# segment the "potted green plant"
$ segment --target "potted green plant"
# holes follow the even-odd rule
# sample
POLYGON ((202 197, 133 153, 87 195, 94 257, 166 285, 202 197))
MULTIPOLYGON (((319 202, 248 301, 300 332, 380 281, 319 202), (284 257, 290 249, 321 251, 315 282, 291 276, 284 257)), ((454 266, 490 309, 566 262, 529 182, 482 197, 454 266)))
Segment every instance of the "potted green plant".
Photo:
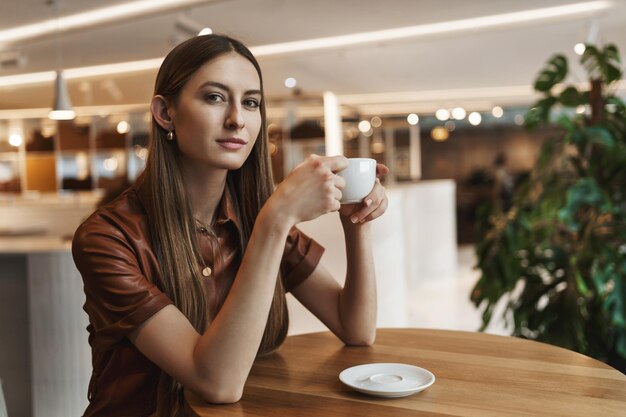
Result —
POLYGON ((536 78, 534 89, 543 96, 528 111, 524 122, 529 129, 556 123, 561 134, 545 142, 535 166, 527 179, 517 187, 511 209, 503 213, 490 206, 484 207, 479 214, 476 252, 481 276, 471 294, 472 303, 482 309, 483 331, 492 320, 498 303, 502 303, 503 314, 514 335, 562 346, 605 361, 626 373, 626 105, 616 95, 616 85, 622 74, 619 52, 613 44, 602 48, 587 44, 581 62, 589 77, 588 88, 563 84, 569 74, 568 61, 564 55, 554 55, 536 78))

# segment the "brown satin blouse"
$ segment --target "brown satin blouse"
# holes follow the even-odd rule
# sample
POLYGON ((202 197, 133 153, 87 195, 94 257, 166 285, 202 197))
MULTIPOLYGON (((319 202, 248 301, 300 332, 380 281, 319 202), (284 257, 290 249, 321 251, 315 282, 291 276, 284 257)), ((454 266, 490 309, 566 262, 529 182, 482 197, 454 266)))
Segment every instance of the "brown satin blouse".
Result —
MULTIPOLYGON (((92 351, 93 371, 88 391, 89 405, 84 415, 89 417, 150 416, 155 412, 157 385, 161 370, 140 352, 126 336, 158 311, 173 302, 154 285, 154 277, 160 274, 158 262, 150 242, 150 230, 145 209, 146 198, 140 186, 130 188, 114 201, 95 212, 76 231, 72 246, 73 259, 82 276, 86 298, 84 309, 89 317, 89 341, 92 351)), ((239 267, 241 256, 238 244, 240 230, 228 193, 224 192, 214 226, 214 236, 202 227, 198 228, 197 235, 204 262, 200 269, 209 266, 210 274, 205 280, 209 297, 209 311, 214 318, 224 302, 239 267)), ((290 291, 307 278, 316 267, 324 249, 316 242, 294 227, 289 233, 280 267, 286 290, 290 291)))

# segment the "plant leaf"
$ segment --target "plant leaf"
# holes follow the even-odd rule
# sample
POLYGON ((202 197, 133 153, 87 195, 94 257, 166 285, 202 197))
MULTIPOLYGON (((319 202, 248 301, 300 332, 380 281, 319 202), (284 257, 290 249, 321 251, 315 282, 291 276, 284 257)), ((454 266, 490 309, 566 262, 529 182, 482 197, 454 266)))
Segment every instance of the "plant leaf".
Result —
POLYGON ((567 58, 563 55, 559 54, 552 57, 538 76, 534 84, 534 89, 541 92, 547 92, 551 90, 554 85, 564 80, 568 71, 567 58))
POLYGON ((581 178, 578 182, 568 189, 566 196, 566 205, 558 211, 558 217, 567 225, 569 229, 575 232, 579 231, 581 227, 578 217, 578 212, 581 208, 588 207, 594 207, 600 212, 609 212, 612 206, 610 201, 592 177, 581 178))
POLYGON ((538 101, 530 108, 525 116, 524 121, 525 125, 528 129, 532 129, 542 124, 545 124, 549 122, 550 114, 552 108, 557 101, 557 98, 553 96, 548 96, 538 101))
POLYGON ((619 68, 612 65, 607 65, 605 71, 605 77, 607 84, 616 81, 620 79, 622 75, 622 71, 619 68))
MULTIPOLYGON (((482 274, 472 293, 472 300, 483 313, 483 329, 497 316, 505 317, 513 335, 552 343, 587 354, 601 360, 620 358, 626 359, 626 107, 609 84, 622 75, 619 53, 613 44, 600 49, 589 44, 581 62, 591 75, 602 84, 604 111, 598 121, 567 111, 557 116, 558 134, 547 136, 533 170, 516 184, 512 208, 508 213, 500 214, 493 210, 479 210, 477 222, 479 232, 476 247, 478 266, 482 274), (495 306, 505 304, 502 313, 496 313, 495 306)), ((536 87, 543 95, 526 114, 526 125, 532 127, 549 122, 557 103, 567 107, 590 103, 590 91, 578 91, 573 85, 554 97, 551 93, 553 86, 564 79, 567 73, 567 61, 557 55, 548 62, 537 77, 536 87)))
POLYGON ((562 115, 558 118, 557 123, 558 125, 564 128, 569 132, 573 131, 575 129, 575 125, 573 120, 569 117, 565 115, 562 115))
POLYGON ((600 127, 593 126, 584 129, 583 133, 585 137, 590 143, 594 143, 601 144, 610 148, 615 145, 615 140, 611 134, 607 129, 600 127))
POLYGON ((620 79, 622 74, 618 49, 614 44, 607 45, 602 51, 592 45, 586 45, 585 51, 581 57, 581 63, 587 70, 590 77, 595 78, 601 76, 604 81, 607 85, 615 81, 620 79))
POLYGON ((586 103, 584 96, 573 86, 569 86, 564 90, 561 93, 558 98, 558 102, 565 106, 570 107, 576 107, 586 103))
POLYGON ((609 60, 614 62, 620 65, 621 61, 618 49, 615 44, 610 44, 605 47, 604 51, 605 57, 609 60))

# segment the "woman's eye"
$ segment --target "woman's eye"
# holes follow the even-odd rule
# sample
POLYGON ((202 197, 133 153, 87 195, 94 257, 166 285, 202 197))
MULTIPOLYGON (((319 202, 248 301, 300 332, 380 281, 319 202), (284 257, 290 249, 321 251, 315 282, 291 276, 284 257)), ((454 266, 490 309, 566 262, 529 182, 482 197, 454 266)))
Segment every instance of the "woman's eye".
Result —
POLYGON ((244 105, 251 108, 257 108, 259 107, 259 103, 258 100, 254 99, 247 99, 244 101, 244 105))
POLYGON ((224 98, 219 94, 214 93, 210 93, 205 95, 205 99, 210 102, 219 102, 224 101, 224 98))

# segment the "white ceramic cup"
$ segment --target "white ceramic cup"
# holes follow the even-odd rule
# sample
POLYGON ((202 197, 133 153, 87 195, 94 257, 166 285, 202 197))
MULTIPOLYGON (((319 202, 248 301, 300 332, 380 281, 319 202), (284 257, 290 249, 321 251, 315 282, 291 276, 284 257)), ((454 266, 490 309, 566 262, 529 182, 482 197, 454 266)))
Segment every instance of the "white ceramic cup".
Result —
POLYGON ((345 187, 342 191, 342 197, 339 203, 344 204, 360 203, 372 190, 374 186, 376 177, 376 160, 368 158, 348 158, 348 167, 337 174, 345 179, 346 183, 345 187))

